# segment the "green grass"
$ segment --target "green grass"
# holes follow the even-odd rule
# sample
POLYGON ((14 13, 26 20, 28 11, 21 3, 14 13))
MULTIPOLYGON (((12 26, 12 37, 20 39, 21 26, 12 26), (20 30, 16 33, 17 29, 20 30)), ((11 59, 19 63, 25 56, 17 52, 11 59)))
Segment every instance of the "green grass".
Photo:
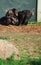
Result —
POLYGON ((14 60, 13 56, 9 57, 11 58, 7 58, 10 60, 6 60, 0 59, 0 65, 41 65, 41 57, 38 59, 32 59, 28 57, 24 59, 18 60, 14 60))
POLYGON ((9 40, 9 38, 5 37, 0 37, 0 39, 5 40, 9 40))
POLYGON ((41 22, 38 22, 34 21, 32 22, 28 22, 28 24, 36 24, 41 25, 41 22))

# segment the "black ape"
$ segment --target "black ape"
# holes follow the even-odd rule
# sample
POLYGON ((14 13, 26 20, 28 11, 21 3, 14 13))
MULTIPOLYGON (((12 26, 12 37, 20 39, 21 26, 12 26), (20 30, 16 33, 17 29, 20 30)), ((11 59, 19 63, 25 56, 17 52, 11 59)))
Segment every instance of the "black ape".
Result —
POLYGON ((18 12, 18 10, 14 8, 9 10, 8 11, 4 17, 0 18, 0 24, 5 25, 10 25, 8 24, 17 25, 27 25, 28 21, 31 17, 31 16, 35 14, 31 11, 29 10, 23 10, 18 12))
POLYGON ((18 21, 19 23, 18 18, 18 10, 13 8, 14 9, 10 9, 6 14, 6 16, 8 20, 8 22, 12 23, 14 25, 18 25, 18 21))
POLYGON ((27 25, 28 23, 28 21, 34 13, 32 11, 28 10, 22 10, 24 11, 19 11, 18 13, 19 17, 18 15, 19 21, 19 25, 27 25))
POLYGON ((18 25, 18 21, 19 23, 18 18, 18 10, 14 8, 9 10, 8 10, 5 16, 1 17, 0 20, 0 24, 5 25, 9 25, 10 24, 14 25, 18 25))

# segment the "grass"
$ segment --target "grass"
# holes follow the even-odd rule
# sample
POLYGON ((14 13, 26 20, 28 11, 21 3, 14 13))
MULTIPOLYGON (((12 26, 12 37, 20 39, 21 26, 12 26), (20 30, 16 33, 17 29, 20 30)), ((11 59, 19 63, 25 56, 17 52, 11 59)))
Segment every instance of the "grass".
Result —
POLYGON ((5 37, 0 37, 0 39, 7 40, 9 40, 9 38, 5 37))
POLYGON ((38 59, 32 59, 28 57, 24 59, 18 60, 14 60, 13 56, 9 57, 11 58, 7 58, 10 60, 6 60, 0 59, 0 65, 41 65, 41 57, 38 59))
MULTIPOLYGON (((19 32, 13 32, 11 31, 10 33, 9 31, 4 32, 4 35, 3 32, 0 32, 0 39, 7 40, 13 42, 13 43, 18 49, 20 53, 20 57, 22 58, 20 60, 16 60, 13 58, 13 56, 10 57, 9 60, 3 60, 3 59, 0 59, 0 65, 41 65, 41 34, 36 34, 34 32, 33 33, 19 33, 19 32), (3 34, 3 35, 2 35, 3 34)), ((41 23, 40 22, 38 23, 36 22, 36 23, 29 23, 29 24, 36 24, 37 23, 38 24, 40 25, 41 23)))
POLYGON ((41 25, 41 22, 38 22, 34 21, 32 22, 28 22, 28 24, 36 24, 41 25))
MULTIPOLYGON (((20 53, 20 57, 24 59, 25 58, 29 56, 30 57, 35 58, 39 58, 37 57, 41 56, 41 35, 39 33, 38 35, 34 33, 32 34, 33 33, 29 34, 31 33, 25 33, 13 32, 6 32, 4 33, 8 36, 0 36, 0 40, 1 39, 7 40, 12 42, 10 43, 14 42, 13 43, 18 49, 20 53), (10 35, 10 36, 9 37, 9 35, 10 35)), ((1 34, 2 34, 2 33, 1 32, 1 34)))

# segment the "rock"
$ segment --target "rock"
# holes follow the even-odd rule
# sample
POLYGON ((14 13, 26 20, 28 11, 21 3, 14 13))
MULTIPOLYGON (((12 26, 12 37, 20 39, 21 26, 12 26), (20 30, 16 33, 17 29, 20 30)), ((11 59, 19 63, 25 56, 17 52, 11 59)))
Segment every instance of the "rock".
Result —
POLYGON ((18 53, 19 55, 18 51, 14 45, 9 42, 5 40, 1 40, 0 38, 0 58, 5 59, 12 55, 14 52, 16 57, 18 53))

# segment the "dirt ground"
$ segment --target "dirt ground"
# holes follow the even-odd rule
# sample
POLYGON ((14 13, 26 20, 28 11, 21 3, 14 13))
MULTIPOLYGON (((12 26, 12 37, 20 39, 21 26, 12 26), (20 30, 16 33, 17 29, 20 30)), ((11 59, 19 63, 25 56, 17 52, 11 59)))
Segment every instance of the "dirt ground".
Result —
POLYGON ((32 32, 41 33, 41 25, 39 25, 35 24, 37 25, 33 25, 21 26, 14 26, 10 25, 8 26, 4 26, 0 25, 0 31, 12 31, 17 32, 30 33, 32 32))

